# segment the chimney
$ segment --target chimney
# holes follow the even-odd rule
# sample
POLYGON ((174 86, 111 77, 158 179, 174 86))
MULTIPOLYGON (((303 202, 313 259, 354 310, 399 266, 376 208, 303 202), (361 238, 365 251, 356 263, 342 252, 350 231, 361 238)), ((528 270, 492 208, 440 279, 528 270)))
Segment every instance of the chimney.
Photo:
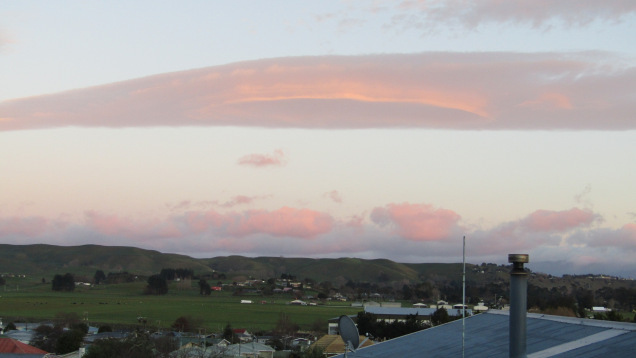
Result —
POLYGON ((509 327, 509 358, 526 358, 526 327, 527 305, 527 284, 528 276, 524 268, 524 263, 529 263, 529 255, 525 254, 509 254, 508 262, 514 264, 510 274, 510 304, 509 327))

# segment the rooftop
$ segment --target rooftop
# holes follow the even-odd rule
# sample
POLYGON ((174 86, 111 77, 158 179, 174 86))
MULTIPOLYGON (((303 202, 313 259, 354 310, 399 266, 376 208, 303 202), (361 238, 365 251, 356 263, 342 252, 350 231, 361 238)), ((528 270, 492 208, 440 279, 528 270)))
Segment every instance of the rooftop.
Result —
MULTIPOLYGON (((527 348, 528 358, 541 358, 556 357, 560 358, 625 357, 632 356, 636 350, 636 324, 620 322, 603 321, 527 313, 527 348)), ((360 349, 357 354, 366 358, 381 357, 422 357, 422 352, 427 352, 426 357, 457 357, 462 355, 462 321, 458 320, 360 349)), ((473 358, 508 357, 509 341, 509 311, 492 310, 465 319, 465 356, 473 358)))

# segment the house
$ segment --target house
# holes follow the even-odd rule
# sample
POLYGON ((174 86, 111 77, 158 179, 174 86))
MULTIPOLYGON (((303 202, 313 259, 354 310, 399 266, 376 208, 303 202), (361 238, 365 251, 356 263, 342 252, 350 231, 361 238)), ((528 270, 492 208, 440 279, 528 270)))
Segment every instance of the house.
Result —
MULTIPOLYGON (((570 358, 583 358, 632 357, 636 351, 636 324, 632 323, 606 321, 528 313, 526 318, 527 336, 527 358, 570 358)), ((368 358, 387 357, 400 357, 409 358, 421 357, 423 352, 427 353, 426 357, 462 357, 462 319, 451 322, 363 348, 356 352, 357 356, 368 358)), ((509 357, 509 311, 490 310, 486 312, 465 319, 464 356, 474 358, 509 357)))
POLYGON ((245 329, 233 329, 233 332, 235 335, 239 340, 239 342, 243 343, 250 342, 254 339, 253 334, 249 332, 245 329))
POLYGON ((287 304, 294 305, 307 305, 307 303, 303 301, 299 300, 295 300, 291 301, 287 304))
MULTIPOLYGON (((310 348, 317 347, 321 348, 327 357, 343 353, 344 353, 345 349, 345 344, 340 335, 325 335, 317 341, 310 346, 310 348)), ((366 336, 360 336, 361 347, 366 347, 370 346, 374 344, 374 342, 370 340, 366 340, 366 336)))
POLYGON ((261 358, 273 358, 275 350, 271 347, 264 344, 253 342, 245 344, 235 344, 224 347, 224 356, 231 357, 261 358))
POLYGON ((29 344, 33 339, 35 336, 35 331, 31 330, 26 331, 22 330, 12 330, 4 333, 5 336, 13 339, 25 344, 29 344))
POLYGON ((473 311, 477 313, 484 312, 488 310, 489 308, 486 306, 485 306, 484 302, 479 302, 477 306, 476 304, 473 308, 473 311))
POLYGON ((309 339, 305 338, 296 338, 291 341, 291 347, 300 347, 302 351, 303 350, 310 346, 312 343, 313 342, 309 339))
POLYGON ((595 313, 602 313, 610 311, 611 310, 605 307, 595 306, 596 307, 592 307, 592 312, 595 313))
POLYGON ((428 308, 428 305, 424 303, 416 303, 412 305, 414 306, 412 307, 419 308, 428 308))
POLYGON ((231 344, 232 343, 223 338, 217 338, 212 340, 212 344, 216 346, 223 347, 225 347, 231 344))
POLYGON ((0 357, 6 356, 7 357, 34 358, 42 358, 49 353, 38 348, 23 343, 11 338, 4 336, 0 336, 0 357))

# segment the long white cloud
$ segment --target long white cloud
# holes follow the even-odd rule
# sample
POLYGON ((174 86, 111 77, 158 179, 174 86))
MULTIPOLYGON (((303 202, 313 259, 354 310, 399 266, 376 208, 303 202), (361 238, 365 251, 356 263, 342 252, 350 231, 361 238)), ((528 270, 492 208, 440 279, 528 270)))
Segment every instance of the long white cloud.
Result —
POLYGON ((269 59, 153 76, 105 85, 42 96, 0 102, 0 130, 12 130, 63 127, 236 126, 322 128, 383 128, 410 127, 470 130, 509 129, 623 130, 636 128, 633 116, 636 110, 636 66, 608 53, 569 53, 524 54, 520 53, 429 53, 406 55, 390 55, 307 57, 269 59))

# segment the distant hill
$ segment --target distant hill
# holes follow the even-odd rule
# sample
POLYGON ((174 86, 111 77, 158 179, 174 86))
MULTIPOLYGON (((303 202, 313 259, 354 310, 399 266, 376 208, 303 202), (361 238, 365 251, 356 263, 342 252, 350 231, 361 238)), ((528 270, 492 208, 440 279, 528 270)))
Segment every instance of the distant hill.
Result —
POLYGON ((0 244, 0 273, 26 274, 32 276, 52 277, 54 274, 70 272, 74 274, 93 276, 96 270, 102 270, 106 273, 127 271, 134 274, 147 275, 157 273, 163 268, 190 268, 199 273, 212 272, 205 262, 183 255, 161 253, 157 251, 128 247, 91 245, 73 246, 59 246, 39 244, 33 245, 14 245, 0 244))
POLYGON ((0 273, 26 274, 30 276, 51 278, 54 274, 70 272, 77 275, 92 276, 97 269, 106 272, 127 272, 142 275, 149 275, 157 273, 163 268, 190 268, 198 275, 210 274, 216 271, 224 273, 229 279, 243 277, 264 278, 279 277, 283 274, 295 275, 298 279, 310 278, 317 281, 351 281, 370 282, 415 281, 431 277, 442 277, 453 276, 459 280, 461 276, 461 264, 403 264, 384 259, 367 260, 354 258, 320 259, 302 258, 266 257, 251 258, 240 256, 233 256, 198 259, 183 255, 162 253, 158 251, 129 247, 90 245, 74 246, 58 246, 41 244, 33 245, 16 245, 0 244, 0 273))
MULTIPOLYGON (((0 244, 0 273, 25 274, 36 279, 45 278, 49 281, 56 274, 71 273, 91 278, 97 269, 106 272, 127 272, 138 275, 147 276, 158 273, 164 268, 181 268, 192 269, 197 276, 205 276, 217 272, 224 273, 229 280, 243 280, 249 278, 266 279, 283 275, 293 275, 299 280, 310 278, 317 282, 330 281, 337 288, 350 281, 357 283, 375 283, 401 288, 403 284, 425 283, 439 287, 447 286, 460 287, 462 279, 462 265, 458 263, 421 263, 415 264, 399 263, 385 259, 368 260, 353 258, 316 259, 306 258, 264 257, 251 258, 240 256, 231 256, 197 259, 185 255, 169 254, 132 247, 89 245, 76 246, 32 245, 16 245, 0 244)), ((610 285, 615 288, 636 286, 636 280, 620 280, 602 275, 587 275, 555 277, 541 273, 533 273, 530 282, 535 285, 551 289, 556 288, 567 291, 577 288, 584 288, 594 291, 610 285)), ((468 287, 483 287, 487 285, 507 285, 509 277, 509 268, 500 265, 490 264, 466 264, 468 287)))

